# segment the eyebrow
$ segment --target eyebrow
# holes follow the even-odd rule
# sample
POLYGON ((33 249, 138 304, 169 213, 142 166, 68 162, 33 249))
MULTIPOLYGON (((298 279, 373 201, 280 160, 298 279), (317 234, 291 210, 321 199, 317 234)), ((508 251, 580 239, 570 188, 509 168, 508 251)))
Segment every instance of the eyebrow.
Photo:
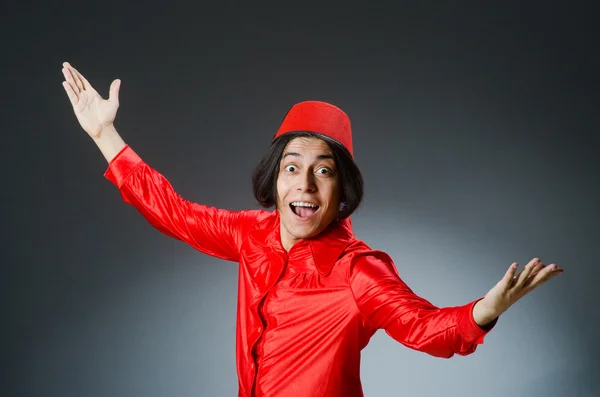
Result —
MULTIPOLYGON (((282 158, 282 160, 286 158, 287 156, 302 157, 303 157, 300 153, 294 152, 285 152, 282 158)), ((317 159, 321 160, 324 159, 334 159, 333 155, 331 154, 321 154, 317 156, 317 159)))

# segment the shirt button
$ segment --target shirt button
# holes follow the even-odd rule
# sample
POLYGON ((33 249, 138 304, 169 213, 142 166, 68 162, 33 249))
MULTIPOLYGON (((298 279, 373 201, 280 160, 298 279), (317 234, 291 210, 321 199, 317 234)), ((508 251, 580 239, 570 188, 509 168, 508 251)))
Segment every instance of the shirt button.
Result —
POLYGON ((262 327, 259 326, 257 329, 257 333, 258 331, 259 333, 262 331, 262 327))

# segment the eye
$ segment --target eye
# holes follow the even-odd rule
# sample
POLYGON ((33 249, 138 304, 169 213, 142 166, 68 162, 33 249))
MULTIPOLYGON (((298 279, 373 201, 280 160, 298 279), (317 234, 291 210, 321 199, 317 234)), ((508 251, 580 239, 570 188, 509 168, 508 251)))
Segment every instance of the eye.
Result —
POLYGON ((285 167, 285 170, 289 172, 294 172, 296 170, 296 166, 292 165, 289 165, 285 167))
POLYGON ((332 172, 329 168, 325 167, 324 167, 317 169, 317 173, 320 174, 324 175, 329 174, 332 172))

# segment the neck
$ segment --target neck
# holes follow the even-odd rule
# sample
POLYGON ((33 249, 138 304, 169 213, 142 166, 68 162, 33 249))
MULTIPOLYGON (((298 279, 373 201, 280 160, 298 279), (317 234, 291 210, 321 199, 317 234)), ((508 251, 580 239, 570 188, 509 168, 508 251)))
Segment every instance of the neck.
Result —
POLYGON ((280 238, 282 246, 286 253, 290 250, 295 243, 299 241, 300 240, 295 239, 287 233, 282 224, 280 222, 280 238))

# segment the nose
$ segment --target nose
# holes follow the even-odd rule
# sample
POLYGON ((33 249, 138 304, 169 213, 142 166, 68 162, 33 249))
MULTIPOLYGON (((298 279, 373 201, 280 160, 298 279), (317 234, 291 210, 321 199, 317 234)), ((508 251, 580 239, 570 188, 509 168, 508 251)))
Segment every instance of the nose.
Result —
POLYGON ((303 192, 315 192, 316 190, 316 185, 314 176, 312 172, 306 171, 300 174, 298 178, 299 178, 297 188, 298 191, 303 192))

